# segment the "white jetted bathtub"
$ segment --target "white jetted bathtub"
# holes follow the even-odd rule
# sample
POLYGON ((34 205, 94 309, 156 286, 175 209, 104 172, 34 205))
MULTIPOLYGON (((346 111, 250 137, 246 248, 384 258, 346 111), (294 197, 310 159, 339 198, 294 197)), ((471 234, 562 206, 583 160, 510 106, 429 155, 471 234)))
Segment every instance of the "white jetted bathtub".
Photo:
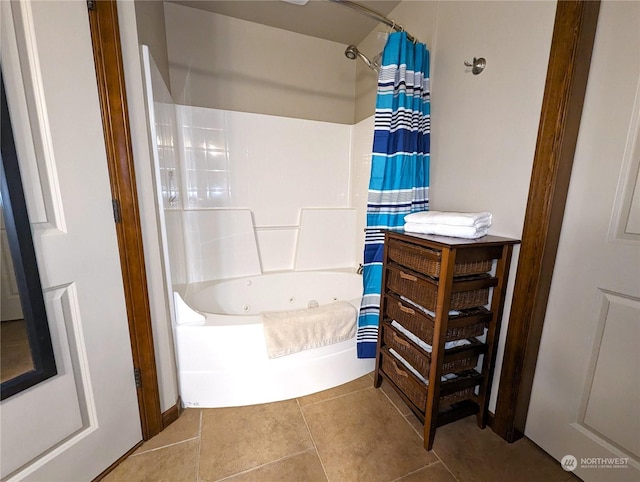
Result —
POLYGON ((362 293, 362 278, 359 274, 336 271, 294 271, 227 280, 200 283, 188 285, 184 298, 175 292, 176 316, 175 330, 181 399, 186 407, 222 407, 248 405, 278 401, 306 395, 346 383, 372 371, 374 367, 374 359, 357 359, 355 337, 349 340, 272 359, 267 356, 261 313, 300 309, 342 301, 349 301, 358 309, 362 293))

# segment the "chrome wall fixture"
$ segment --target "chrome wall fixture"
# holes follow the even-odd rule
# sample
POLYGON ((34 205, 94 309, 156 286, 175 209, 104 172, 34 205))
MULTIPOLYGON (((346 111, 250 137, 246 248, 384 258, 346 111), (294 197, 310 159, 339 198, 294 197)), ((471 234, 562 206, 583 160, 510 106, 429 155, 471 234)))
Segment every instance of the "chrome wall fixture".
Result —
MULTIPOLYGON (((405 32, 409 41, 416 43, 417 39, 413 36, 404 30, 402 26, 391 20, 381 13, 375 10, 350 0, 327 0, 329 1, 349 8, 369 18, 388 26, 393 30, 399 32, 405 32)), ((345 56, 352 60, 359 58, 372 70, 379 74, 380 70, 380 61, 381 53, 370 59, 357 49, 356 45, 349 45, 345 51, 345 56)), ((301 2, 305 0, 284 0, 293 3, 301 2)))
POLYGON ((378 73, 380 72, 379 56, 375 57, 371 60, 357 49, 357 47, 353 45, 349 45, 345 51, 345 56, 350 59, 354 60, 359 57, 370 69, 378 73))
POLYGON ((482 57, 478 58, 474 57, 472 62, 466 61, 464 61, 464 65, 467 67, 471 67, 471 71, 474 75, 478 75, 483 72, 486 66, 486 59, 482 57))

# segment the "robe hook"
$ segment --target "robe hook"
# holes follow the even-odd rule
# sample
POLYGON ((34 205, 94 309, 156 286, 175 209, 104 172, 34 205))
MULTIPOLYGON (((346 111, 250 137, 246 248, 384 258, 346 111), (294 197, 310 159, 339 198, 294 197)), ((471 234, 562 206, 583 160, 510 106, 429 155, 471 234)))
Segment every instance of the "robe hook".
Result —
POLYGON ((481 57, 479 58, 474 57, 472 62, 466 61, 464 61, 464 65, 467 67, 471 67, 473 69, 471 70, 474 75, 478 75, 483 71, 486 66, 486 59, 481 57))

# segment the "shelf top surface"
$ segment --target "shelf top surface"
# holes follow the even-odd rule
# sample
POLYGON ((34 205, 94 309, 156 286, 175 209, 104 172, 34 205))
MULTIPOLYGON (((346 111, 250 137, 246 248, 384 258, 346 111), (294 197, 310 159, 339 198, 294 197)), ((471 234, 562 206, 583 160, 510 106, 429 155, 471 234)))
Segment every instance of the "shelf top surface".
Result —
POLYGON ((393 237, 407 240, 407 238, 426 241, 445 247, 474 247, 498 245, 511 244, 519 244, 520 240, 517 239, 488 235, 475 239, 470 239, 442 236, 406 232, 403 230, 385 230, 385 233, 393 237))

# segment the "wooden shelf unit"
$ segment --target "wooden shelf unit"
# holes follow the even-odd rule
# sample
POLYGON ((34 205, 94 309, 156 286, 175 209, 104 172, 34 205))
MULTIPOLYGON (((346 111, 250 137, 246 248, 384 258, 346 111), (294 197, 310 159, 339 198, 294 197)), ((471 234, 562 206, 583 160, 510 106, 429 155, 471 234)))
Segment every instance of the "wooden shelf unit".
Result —
POLYGON ((485 236, 475 240, 387 231, 385 237, 379 332, 376 358, 375 387, 379 387, 383 378, 391 385, 424 425, 424 447, 431 451, 437 427, 474 414, 480 428, 486 427, 489 396, 513 246, 518 240, 493 236, 485 236), (445 349, 445 343, 463 339, 470 340, 469 344, 445 349), (453 374, 457 378, 442 380, 444 374, 448 379, 453 374), (477 340, 486 333, 483 343, 477 340))

